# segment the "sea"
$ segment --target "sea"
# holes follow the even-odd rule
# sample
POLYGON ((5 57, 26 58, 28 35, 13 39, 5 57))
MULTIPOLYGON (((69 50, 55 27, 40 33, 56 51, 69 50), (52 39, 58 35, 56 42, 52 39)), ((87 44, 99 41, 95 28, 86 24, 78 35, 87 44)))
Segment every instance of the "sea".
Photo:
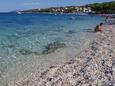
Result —
POLYGON ((58 14, 36 13, 30 14, 32 13, 26 14, 6 13, 0 13, 0 86, 4 86, 8 83, 13 80, 17 80, 21 77, 34 71, 39 69, 41 67, 45 68, 45 65, 56 63, 58 64, 59 62, 64 61, 69 58, 70 59, 75 57, 71 55, 76 55, 85 48, 89 44, 91 40, 95 38, 95 35, 94 30, 95 26, 101 22, 104 22, 104 17, 102 17, 94 15, 90 15, 72 14, 58 14))

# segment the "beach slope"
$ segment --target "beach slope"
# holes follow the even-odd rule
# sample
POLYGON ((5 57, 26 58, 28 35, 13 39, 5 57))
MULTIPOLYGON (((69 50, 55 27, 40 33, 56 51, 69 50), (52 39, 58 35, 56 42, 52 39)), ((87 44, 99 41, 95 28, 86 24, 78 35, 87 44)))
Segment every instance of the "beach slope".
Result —
POLYGON ((92 41, 94 42, 90 43, 89 47, 80 53, 81 54, 75 57, 77 58, 70 60, 70 61, 63 64, 59 66, 52 66, 43 72, 41 73, 32 74, 31 76, 21 81, 16 82, 14 86, 114 86, 115 84, 115 25, 107 25, 103 27, 104 29, 105 30, 101 33, 95 33, 97 34, 97 38, 92 41))

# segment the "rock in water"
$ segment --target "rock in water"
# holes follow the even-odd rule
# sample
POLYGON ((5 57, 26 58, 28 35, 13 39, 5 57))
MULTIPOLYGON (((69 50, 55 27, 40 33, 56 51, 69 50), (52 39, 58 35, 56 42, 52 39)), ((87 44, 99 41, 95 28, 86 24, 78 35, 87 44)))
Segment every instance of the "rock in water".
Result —
POLYGON ((46 46, 45 45, 45 50, 41 53, 44 54, 49 54, 53 52, 59 48, 64 48, 66 45, 65 44, 58 41, 51 43, 46 46))
POLYGON ((19 52, 23 55, 27 55, 32 53, 32 51, 27 49, 21 49, 19 52))
POLYGON ((69 30, 69 31, 65 33, 72 34, 77 33, 77 32, 73 30, 69 30))

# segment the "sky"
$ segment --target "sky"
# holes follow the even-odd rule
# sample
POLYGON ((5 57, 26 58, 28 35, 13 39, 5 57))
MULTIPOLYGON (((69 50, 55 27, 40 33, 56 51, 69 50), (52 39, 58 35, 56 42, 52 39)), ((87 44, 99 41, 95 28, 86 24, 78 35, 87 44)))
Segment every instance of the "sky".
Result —
POLYGON ((76 6, 88 4, 93 3, 102 2, 115 1, 113 0, 0 0, 0 12, 7 12, 17 10, 23 10, 27 9, 40 8, 54 7, 65 6, 72 6, 72 5, 76 6))

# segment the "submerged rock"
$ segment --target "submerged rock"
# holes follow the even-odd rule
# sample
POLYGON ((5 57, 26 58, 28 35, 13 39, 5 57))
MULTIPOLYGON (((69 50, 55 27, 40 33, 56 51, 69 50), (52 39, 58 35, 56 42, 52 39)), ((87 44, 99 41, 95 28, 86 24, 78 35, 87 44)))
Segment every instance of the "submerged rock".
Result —
POLYGON ((33 54, 32 53, 32 51, 27 49, 22 49, 18 51, 23 55, 33 54))
POLYGON ((39 52, 35 52, 28 49, 20 49, 19 52, 23 55, 30 55, 28 54, 40 55, 49 54, 60 48, 64 48, 66 45, 65 44, 58 41, 51 43, 46 46, 45 47, 45 51, 44 49, 41 53, 39 52))
POLYGON ((59 48, 64 48, 66 45, 65 44, 58 41, 51 43, 46 46, 45 45, 45 50, 41 53, 44 54, 49 54, 53 52, 59 48))
POLYGON ((21 49, 19 52, 23 55, 27 55, 32 54, 37 55, 41 55, 41 53, 39 52, 32 51, 28 49, 21 49))
POLYGON ((16 46, 14 45, 2 45, 3 47, 10 48, 14 48, 16 46))
POLYGON ((42 54, 39 52, 33 52, 33 54, 38 55, 42 54))
POLYGON ((76 33, 77 32, 73 30, 69 30, 69 31, 65 33, 72 34, 76 33))
POLYGON ((16 46, 14 45, 9 45, 8 48, 14 48, 16 46))

